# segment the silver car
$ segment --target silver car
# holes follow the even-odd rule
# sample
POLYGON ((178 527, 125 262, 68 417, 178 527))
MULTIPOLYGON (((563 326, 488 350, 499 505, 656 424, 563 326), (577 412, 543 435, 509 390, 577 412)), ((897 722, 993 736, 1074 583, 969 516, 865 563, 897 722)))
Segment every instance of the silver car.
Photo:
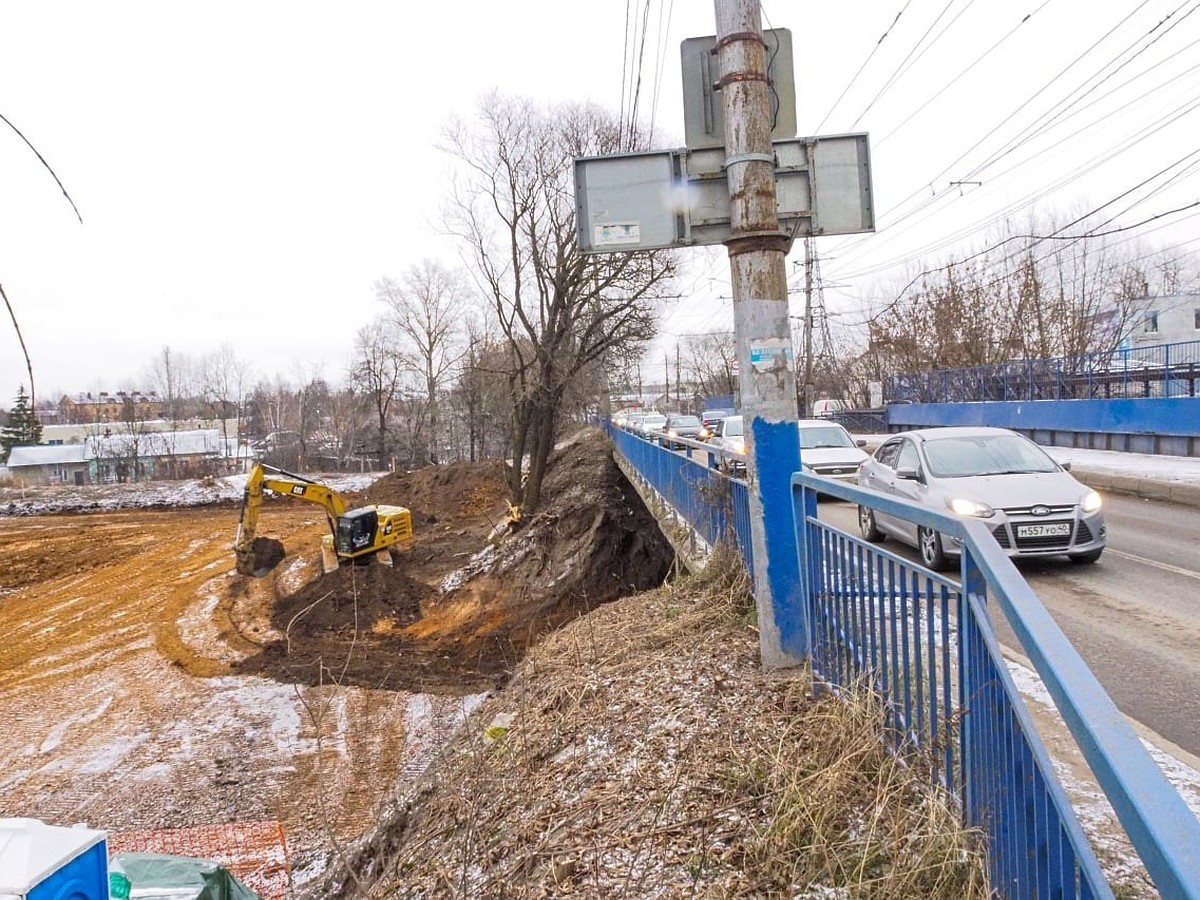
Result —
POLYGON ((807 471, 845 481, 856 481, 859 465, 869 457, 861 448, 866 445, 866 440, 853 438, 841 424, 825 419, 812 419, 798 421, 802 465, 807 471))
MULTIPOLYGON (((1011 430, 988 427, 943 427, 904 432, 885 441, 859 468, 858 481, 862 486, 936 510, 983 520, 1003 550, 1011 557, 1065 555, 1078 563, 1092 563, 1100 558, 1106 542, 1106 528, 1100 495, 1075 479, 1036 444, 1011 430)), ((917 548, 927 568, 946 569, 962 550, 958 541, 907 521, 859 506, 859 528, 865 540, 878 541, 888 536, 917 548)))

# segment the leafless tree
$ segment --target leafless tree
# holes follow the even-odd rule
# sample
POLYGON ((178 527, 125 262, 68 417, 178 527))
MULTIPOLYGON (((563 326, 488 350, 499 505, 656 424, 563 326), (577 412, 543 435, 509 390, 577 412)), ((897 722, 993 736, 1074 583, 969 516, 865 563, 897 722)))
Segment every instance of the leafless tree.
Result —
POLYGON ((195 366, 186 355, 178 353, 168 345, 163 345, 158 354, 151 362, 146 372, 146 382, 160 397, 166 417, 171 420, 173 430, 178 421, 186 417, 186 404, 195 392, 193 371, 195 366))
POLYGON ((426 457, 430 463, 438 463, 439 424, 438 393, 462 352, 460 336, 467 289, 462 275, 430 259, 409 269, 400 284, 385 276, 376 283, 376 297, 387 305, 392 319, 424 387, 425 413, 428 419, 426 457))
POLYGON ((250 384, 253 370, 247 362, 238 358, 231 345, 223 343, 218 350, 203 357, 199 367, 201 392, 210 412, 210 418, 219 418, 222 423, 222 437, 227 443, 229 438, 227 423, 231 418, 235 420, 236 427, 239 432, 244 403, 250 384))
POLYGON ((399 339, 393 323, 386 319, 381 318, 359 330, 356 339, 356 354, 351 376, 355 389, 370 405, 374 415, 378 454, 382 459, 390 453, 388 430, 390 410, 398 395, 405 366, 398 349, 399 339))
MULTIPOLYGON (((897 372, 977 366, 1012 359, 1070 357, 1111 350, 1148 308, 1150 268, 1128 249, 1113 243, 1091 226, 1087 217, 1075 217, 1067 227, 1048 222, 1030 224, 1028 233, 1016 233, 1010 223, 988 249, 922 273, 870 323, 871 350, 886 358, 897 372)), ((1169 264, 1159 280, 1164 283, 1171 281, 1169 264)))
POLYGON ((618 152, 621 129, 616 118, 589 104, 543 109, 528 101, 492 95, 483 100, 473 123, 454 125, 446 134, 447 148, 461 166, 446 222, 468 250, 485 296, 489 299, 509 353, 507 380, 512 413, 513 466, 508 478, 512 501, 529 512, 538 507, 545 467, 556 437, 565 396, 586 370, 615 347, 648 341, 655 331, 654 302, 671 287, 677 265, 669 252, 581 255, 575 241, 573 158, 618 152))
POLYGON ((683 336, 680 346, 683 368, 702 394, 711 396, 732 394, 735 388, 737 351, 734 332, 725 331, 683 336))

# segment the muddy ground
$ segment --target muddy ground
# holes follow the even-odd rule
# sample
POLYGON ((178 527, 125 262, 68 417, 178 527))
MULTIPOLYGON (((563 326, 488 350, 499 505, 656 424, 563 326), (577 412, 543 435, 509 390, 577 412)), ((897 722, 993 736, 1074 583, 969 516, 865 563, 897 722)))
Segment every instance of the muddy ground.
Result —
MULTIPOLYGON (((600 604, 663 581, 671 556, 596 433, 558 452, 545 484, 543 509, 497 547, 486 539, 507 508, 499 463, 457 464, 386 476, 350 499, 352 506, 392 502, 412 509, 416 538, 395 556, 395 566, 355 566, 320 574, 318 544, 326 525, 321 509, 281 498, 264 508, 259 531, 283 542, 285 559, 269 576, 255 579, 235 574, 232 547, 237 505, 0 517, 0 735, 0 816, 27 816, 58 824, 81 822, 116 832, 273 820, 282 823, 294 887, 322 871, 330 851, 368 827, 391 792, 421 771, 470 710, 505 680, 532 641, 600 604)), ((19 510, 10 497, 0 497, 0 509, 19 510)))

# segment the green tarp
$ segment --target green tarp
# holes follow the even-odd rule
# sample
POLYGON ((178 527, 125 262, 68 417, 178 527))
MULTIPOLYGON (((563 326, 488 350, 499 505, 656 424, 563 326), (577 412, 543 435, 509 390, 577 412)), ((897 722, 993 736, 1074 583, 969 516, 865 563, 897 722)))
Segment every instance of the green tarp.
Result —
POLYGON ((248 889, 226 868, 208 860, 152 853, 122 853, 112 856, 112 862, 119 862, 131 884, 131 900, 259 900, 258 895, 248 889))

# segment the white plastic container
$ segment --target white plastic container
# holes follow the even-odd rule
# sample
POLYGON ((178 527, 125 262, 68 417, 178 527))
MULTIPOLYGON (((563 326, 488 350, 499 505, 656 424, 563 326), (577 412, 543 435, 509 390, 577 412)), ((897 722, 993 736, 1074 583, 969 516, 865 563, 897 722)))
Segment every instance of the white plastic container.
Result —
POLYGON ((35 819, 23 818, 0 818, 0 900, 104 900, 108 900, 106 832, 80 827, 52 826, 35 819))

